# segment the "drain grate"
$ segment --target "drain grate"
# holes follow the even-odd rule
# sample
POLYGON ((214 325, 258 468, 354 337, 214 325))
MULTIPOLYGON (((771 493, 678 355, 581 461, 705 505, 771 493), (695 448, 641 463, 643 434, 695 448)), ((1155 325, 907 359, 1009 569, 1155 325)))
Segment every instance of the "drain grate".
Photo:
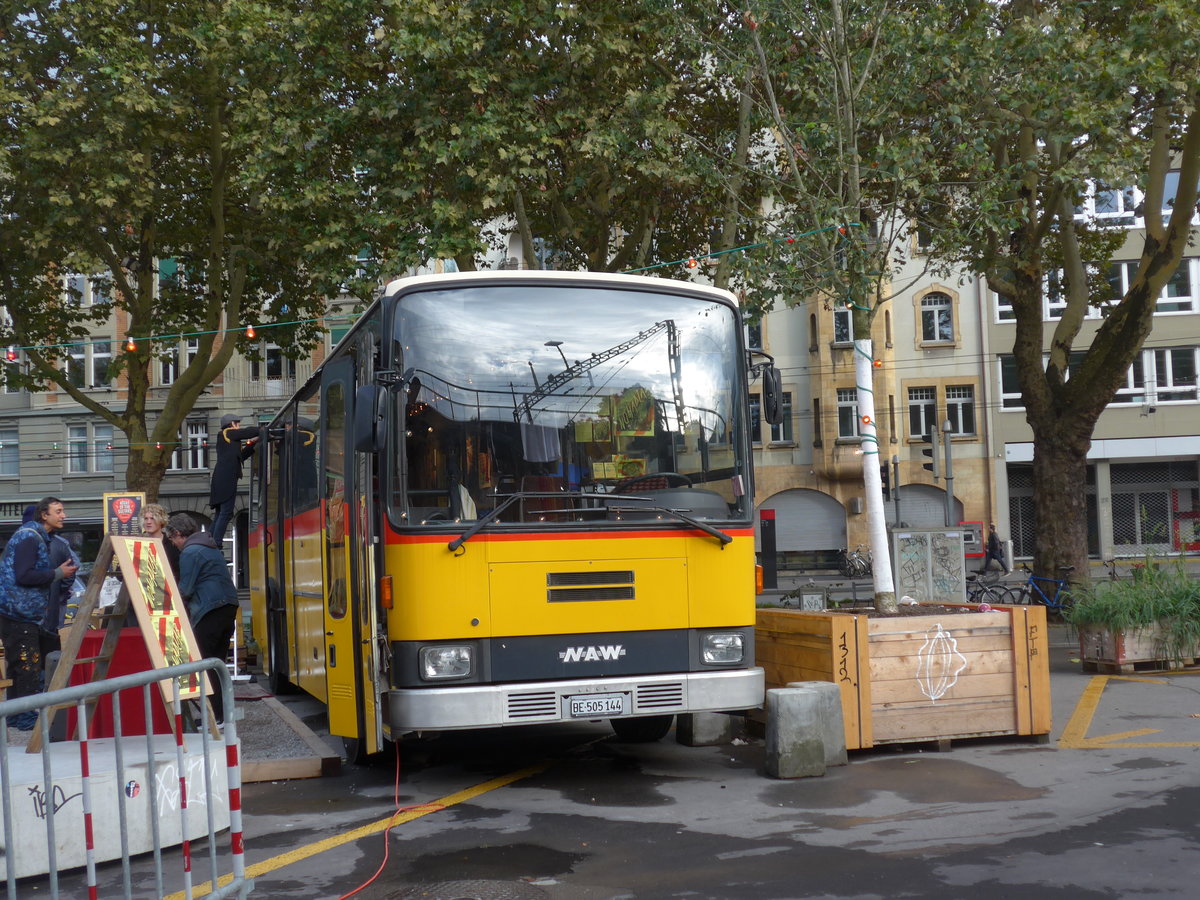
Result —
POLYGON ((490 880, 462 880, 460 881, 439 882, 410 886, 388 895, 388 900, 546 900, 550 896, 538 886, 522 882, 510 882, 490 880))

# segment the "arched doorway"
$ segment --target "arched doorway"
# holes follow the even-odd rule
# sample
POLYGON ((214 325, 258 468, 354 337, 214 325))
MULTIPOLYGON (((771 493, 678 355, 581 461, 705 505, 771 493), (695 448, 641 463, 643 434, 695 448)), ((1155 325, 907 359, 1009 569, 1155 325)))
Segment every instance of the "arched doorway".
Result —
POLYGON ((775 510, 777 563, 779 570, 793 570, 826 568, 836 565, 837 553, 847 546, 845 509, 836 499, 819 491, 808 489, 790 489, 774 495, 763 502, 758 508, 775 510))
MULTIPOLYGON (((901 486, 899 493, 900 520, 906 528, 940 528, 945 526, 946 495, 943 489, 927 484, 914 483, 901 486)), ((885 517, 888 525, 893 527, 897 525, 895 500, 885 503, 885 517)), ((956 499, 953 502, 953 525, 963 521, 964 514, 962 502, 956 499)))

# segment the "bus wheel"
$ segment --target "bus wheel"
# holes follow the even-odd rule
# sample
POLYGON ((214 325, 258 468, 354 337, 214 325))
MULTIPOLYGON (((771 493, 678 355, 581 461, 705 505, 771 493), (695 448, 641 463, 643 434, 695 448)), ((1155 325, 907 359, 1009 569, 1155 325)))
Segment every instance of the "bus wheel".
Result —
POLYGON ((620 718, 608 720, 617 738, 623 742, 632 743, 645 743, 656 742, 665 736, 673 725, 674 716, 651 716, 632 718, 620 718))
POLYGON ((372 754, 365 751, 366 743, 360 738, 343 737, 342 741, 344 754, 347 760, 351 764, 359 766, 367 765, 378 758, 380 754, 372 754))

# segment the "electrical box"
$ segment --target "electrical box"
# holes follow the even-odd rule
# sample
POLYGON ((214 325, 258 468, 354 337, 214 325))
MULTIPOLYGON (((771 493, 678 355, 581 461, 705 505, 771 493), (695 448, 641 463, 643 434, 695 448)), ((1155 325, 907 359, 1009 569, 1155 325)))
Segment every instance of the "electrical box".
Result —
POLYGON ((897 600, 907 596, 921 602, 942 603, 958 603, 966 601, 966 570, 964 552, 964 528, 924 529, 895 529, 892 533, 892 556, 895 574, 894 582, 897 600))

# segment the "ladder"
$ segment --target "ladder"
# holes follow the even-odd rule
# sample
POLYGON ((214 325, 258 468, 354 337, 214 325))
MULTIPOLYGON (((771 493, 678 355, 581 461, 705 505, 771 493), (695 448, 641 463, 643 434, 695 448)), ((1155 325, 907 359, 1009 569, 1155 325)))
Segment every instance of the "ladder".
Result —
MULTIPOLYGON (((103 681, 106 677, 131 605, 128 587, 122 582, 116 602, 103 612, 98 612, 100 595, 106 578, 112 565, 114 553, 110 536, 106 536, 99 548, 89 581, 75 617, 62 644, 60 659, 46 691, 58 690, 69 685, 75 666, 93 665, 90 678, 92 682, 103 681), (98 654, 91 657, 80 657, 81 646, 93 620, 103 623, 105 634, 98 654)), ((73 703, 48 706, 41 714, 47 718, 47 732, 52 725, 58 711, 71 708, 73 703)), ((42 746, 40 722, 32 734, 27 749, 27 753, 39 753, 42 746)), ((211 737, 220 739, 213 713, 209 706, 208 715, 211 737)), ((86 702, 89 722, 91 712, 98 698, 92 698, 86 702)), ((203 702, 209 702, 206 695, 203 702)))

